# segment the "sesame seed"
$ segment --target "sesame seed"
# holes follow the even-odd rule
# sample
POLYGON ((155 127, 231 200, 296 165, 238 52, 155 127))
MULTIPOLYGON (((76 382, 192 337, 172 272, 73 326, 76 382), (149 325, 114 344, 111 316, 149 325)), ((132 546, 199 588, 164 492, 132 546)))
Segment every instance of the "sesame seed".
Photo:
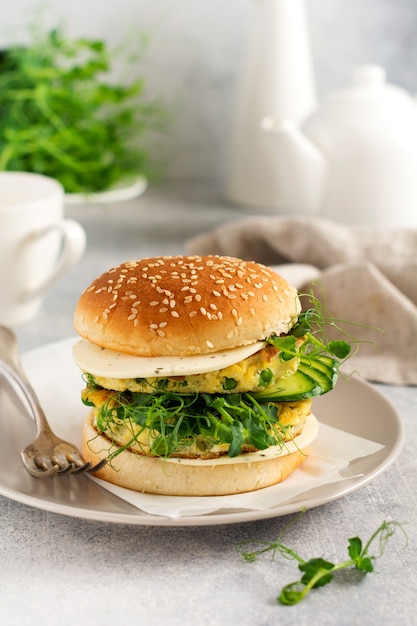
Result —
POLYGON ((160 303, 157 301, 151 301, 150 304, 150 306, 154 307, 155 306, 156 306, 160 303))
POLYGON ((178 312, 174 310, 172 312, 171 310, 171 315, 174 317, 178 318, 180 317, 178 312))
POLYGON ((206 343, 207 347, 212 348, 210 349, 214 348, 214 344, 211 342, 207 340, 206 343))
POLYGON ((232 338, 234 333, 233 334, 233 329, 231 332, 230 330, 228 334, 227 335, 227 339, 231 339, 232 338))
POLYGON ((157 332, 158 335, 162 337, 165 337, 165 332, 161 330, 158 329, 157 332))
POLYGON ((236 322, 239 327, 241 325, 243 320, 242 321, 242 317, 240 317, 236 320, 238 321, 236 322))
POLYGON ((168 311, 168 308, 167 307, 163 307, 159 309, 160 314, 161 313, 164 313, 168 311))
POLYGON ((189 314, 189 316, 190 318, 195 316, 197 315, 197 311, 191 311, 189 314))

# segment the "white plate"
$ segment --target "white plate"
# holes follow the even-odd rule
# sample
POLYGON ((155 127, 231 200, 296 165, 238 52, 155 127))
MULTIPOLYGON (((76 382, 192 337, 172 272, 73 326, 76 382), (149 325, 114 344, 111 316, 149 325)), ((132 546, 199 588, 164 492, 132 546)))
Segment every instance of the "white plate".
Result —
MULTIPOLYGON (((300 511, 301 507, 314 508, 353 492, 386 470, 398 456, 404 443, 404 430, 401 420, 390 402, 368 383, 354 377, 347 381, 340 379, 334 391, 314 400, 314 412, 320 421, 345 432, 378 442, 384 446, 377 453, 353 460, 344 471, 345 481, 328 483, 307 491, 282 504, 263 510, 220 509, 213 513, 172 518, 145 513, 101 487, 86 476, 72 476, 49 479, 35 479, 28 474, 21 463, 20 451, 33 437, 33 423, 22 411, 0 377, 0 419, 5 422, 0 440, 0 494, 27 505, 56 513, 84 519, 139 525, 172 526, 190 526, 235 523, 276 517, 300 511)), ((37 391, 51 423, 57 434, 80 445, 81 424, 86 410, 80 400, 80 391, 84 385, 79 370, 72 361, 71 348, 75 339, 70 339, 48 345, 24 355, 23 362, 27 374, 37 391)))

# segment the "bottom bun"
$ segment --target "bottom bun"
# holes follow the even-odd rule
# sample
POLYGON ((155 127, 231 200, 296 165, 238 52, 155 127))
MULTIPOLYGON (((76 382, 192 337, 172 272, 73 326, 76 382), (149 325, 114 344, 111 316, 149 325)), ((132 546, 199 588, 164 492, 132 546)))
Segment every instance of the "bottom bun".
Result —
MULTIPOLYGON (((240 456, 235 460, 227 458, 228 462, 222 462, 220 459, 188 462, 180 459, 174 461, 155 457, 142 456, 125 449, 111 461, 111 465, 106 465, 94 475, 118 486, 140 492, 164 495, 185 496, 212 496, 236 494, 260 489, 282 482, 300 466, 306 457, 306 450, 296 450, 290 453, 259 460, 255 458, 245 461, 240 456)), ((93 425, 93 416, 91 411, 85 420, 82 438, 82 448, 84 460, 95 464, 108 455, 109 439, 96 431, 93 425)))

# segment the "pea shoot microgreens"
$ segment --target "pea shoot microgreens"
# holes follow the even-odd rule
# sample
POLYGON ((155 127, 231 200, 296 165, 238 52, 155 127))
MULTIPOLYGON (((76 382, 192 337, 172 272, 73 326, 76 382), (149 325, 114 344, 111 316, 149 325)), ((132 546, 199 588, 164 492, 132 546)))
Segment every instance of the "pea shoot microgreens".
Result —
POLYGON ((317 297, 311 293, 303 295, 307 296, 311 307, 300 313, 297 321, 286 336, 273 336, 267 340, 276 347, 281 350, 282 358, 289 360, 295 356, 309 357, 311 359, 323 355, 327 355, 338 360, 339 364, 349 356, 351 351, 351 344, 355 342, 354 338, 341 328, 340 324, 331 315, 327 313, 317 297), (347 336, 349 341, 343 339, 331 340, 327 340, 327 333, 329 328, 334 328, 341 334, 347 336), (304 338, 302 346, 298 349, 297 344, 297 338, 304 338))
POLYGON ((13 45, 0 54, 0 171, 30 171, 54 177, 61 183, 67 193, 86 193, 103 191, 122 181, 152 174, 149 151, 145 144, 148 131, 159 127, 166 114, 159 103, 149 101, 144 94, 144 81, 140 78, 115 80, 115 62, 129 65, 131 74, 137 69, 139 51, 109 50, 105 41, 84 38, 70 39, 60 27, 43 34, 38 27, 27 46, 13 45))
MULTIPOLYGON (((273 445, 283 445, 287 436, 288 427, 279 423, 279 409, 271 403, 263 404, 256 401, 250 393, 220 395, 203 393, 191 395, 161 391, 155 394, 126 391, 116 393, 111 399, 100 406, 97 424, 100 431, 117 429, 117 422, 125 424, 132 433, 132 440, 109 456, 109 461, 135 442, 145 430, 151 430, 153 434, 151 449, 152 454, 164 457, 192 442, 202 450, 213 445, 225 443, 229 444, 228 455, 234 457, 240 454, 244 444, 249 445, 261 450, 273 445)), ((83 395, 83 403, 89 406, 94 405, 89 399, 88 387, 95 388, 91 378, 83 395)))
MULTIPOLYGON (((310 591, 326 585, 331 582, 337 573, 348 568, 354 568, 364 574, 373 572, 375 563, 383 554, 388 541, 398 529, 402 530, 407 542, 407 536, 401 524, 396 521, 383 521, 371 536, 365 544, 358 536, 349 539, 347 548, 348 558, 338 563, 331 562, 321 557, 304 560, 296 551, 285 545, 282 541, 282 537, 288 526, 296 521, 298 517, 285 527, 275 541, 249 541, 238 544, 238 550, 246 562, 254 562, 260 555, 271 552, 273 560, 277 553, 289 560, 294 559, 298 564, 298 568, 302 574, 300 579, 284 586, 276 598, 279 603, 285 605, 294 605, 306 598, 310 591), (246 550, 249 544, 260 546, 251 551, 246 550), (378 548, 375 554, 370 553, 375 543, 378 548)), ((306 511, 304 509, 300 515, 306 511)))

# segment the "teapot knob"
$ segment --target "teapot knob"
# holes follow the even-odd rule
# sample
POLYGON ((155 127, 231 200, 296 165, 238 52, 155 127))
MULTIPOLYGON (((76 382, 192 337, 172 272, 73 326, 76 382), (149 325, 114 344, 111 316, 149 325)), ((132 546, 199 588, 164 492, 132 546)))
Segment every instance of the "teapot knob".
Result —
POLYGON ((386 73, 384 67, 377 65, 364 65, 356 68, 353 72, 353 82, 355 87, 362 88, 378 88, 384 86, 386 82, 386 73))

